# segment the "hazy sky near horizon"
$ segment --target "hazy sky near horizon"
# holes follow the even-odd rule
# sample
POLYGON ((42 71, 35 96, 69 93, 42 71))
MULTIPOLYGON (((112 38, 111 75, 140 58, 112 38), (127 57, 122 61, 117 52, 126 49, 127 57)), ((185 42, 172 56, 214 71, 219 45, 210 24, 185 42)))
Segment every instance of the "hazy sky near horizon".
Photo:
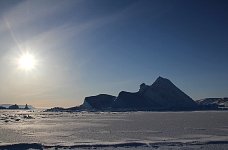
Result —
POLYGON ((139 85, 143 82, 150 85, 159 76, 168 78, 176 85, 194 99, 199 99, 207 97, 228 97, 228 1, 224 0, 135 0, 23 0, 0 0, 0 103, 14 103, 23 104, 27 103, 39 107, 63 106, 67 107, 81 104, 86 96, 94 95, 102 93, 116 95, 123 90, 134 92, 139 89, 139 85), (15 61, 23 51, 29 51, 38 61, 36 68, 29 72, 19 70, 15 61))

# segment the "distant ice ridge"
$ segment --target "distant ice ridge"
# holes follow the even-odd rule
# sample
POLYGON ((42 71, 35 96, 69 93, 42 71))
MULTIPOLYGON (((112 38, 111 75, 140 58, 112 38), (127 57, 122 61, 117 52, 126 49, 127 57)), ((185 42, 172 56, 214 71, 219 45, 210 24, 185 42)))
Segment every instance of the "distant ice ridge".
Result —
MULTIPOLYGON (((8 108, 14 104, 0 104, 0 106, 7 108, 8 108)), ((26 105, 18 105, 20 109, 26 108, 25 107, 26 105)), ((29 110, 30 109, 34 109, 35 108, 31 105, 28 105, 29 110)))
POLYGON ((207 98, 195 101, 197 102, 197 103, 203 106, 209 106, 213 107, 212 106, 221 108, 222 109, 227 109, 228 107, 228 98, 224 97, 226 98, 207 98))

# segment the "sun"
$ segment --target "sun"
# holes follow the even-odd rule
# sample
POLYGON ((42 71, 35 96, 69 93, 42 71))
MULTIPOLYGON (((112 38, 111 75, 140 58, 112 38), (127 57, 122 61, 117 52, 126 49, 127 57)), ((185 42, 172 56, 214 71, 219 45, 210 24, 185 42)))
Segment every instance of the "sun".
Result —
POLYGON ((37 63, 36 59, 35 59, 34 55, 28 52, 24 53, 19 56, 18 63, 18 68, 25 71, 29 71, 34 69, 36 67, 37 63))

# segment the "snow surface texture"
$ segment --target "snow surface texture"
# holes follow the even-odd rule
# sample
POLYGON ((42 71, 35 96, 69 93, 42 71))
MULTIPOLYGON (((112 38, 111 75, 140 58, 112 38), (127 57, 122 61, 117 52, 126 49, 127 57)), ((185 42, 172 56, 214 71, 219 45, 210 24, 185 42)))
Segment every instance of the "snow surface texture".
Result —
POLYGON ((213 111, 195 112, 133 112, 117 113, 113 112, 97 113, 89 113, 85 112, 75 113, 49 112, 17 110, 13 111, 7 110, 0 110, 0 149, 83 149, 129 149, 157 149, 162 150, 171 149, 186 149, 184 150, 199 149, 203 150, 210 149, 224 150, 228 148, 228 111, 218 112, 213 111))

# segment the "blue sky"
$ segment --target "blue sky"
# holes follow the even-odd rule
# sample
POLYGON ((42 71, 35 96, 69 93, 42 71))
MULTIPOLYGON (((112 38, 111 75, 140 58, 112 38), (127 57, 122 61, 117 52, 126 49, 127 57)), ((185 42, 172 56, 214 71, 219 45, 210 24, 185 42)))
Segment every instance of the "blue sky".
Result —
POLYGON ((67 107, 81 104, 86 96, 102 93, 117 95, 122 90, 134 92, 139 89, 139 85, 143 82, 150 85, 159 75, 168 78, 181 89, 194 99, 199 99, 207 97, 226 97, 228 89, 228 59, 228 3, 224 0, 209 0, 205 1, 191 0, 76 0, 29 0, 17 1, 0 0, 0 7, 0 103, 15 103, 22 104, 27 103, 40 107, 63 106, 67 107), (37 68, 30 72, 18 71, 14 61, 24 51, 30 51, 39 61, 37 68))

